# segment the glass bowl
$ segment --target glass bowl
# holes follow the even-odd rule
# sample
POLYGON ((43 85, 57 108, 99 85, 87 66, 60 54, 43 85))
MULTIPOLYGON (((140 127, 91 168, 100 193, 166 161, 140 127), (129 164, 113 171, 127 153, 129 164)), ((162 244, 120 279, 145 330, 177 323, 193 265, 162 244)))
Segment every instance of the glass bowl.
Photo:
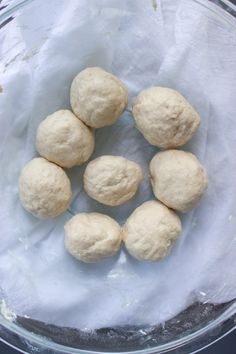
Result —
MULTIPOLYGON (((35 320, 31 318, 18 316, 12 321, 7 320, 4 316, 0 316, 0 332, 1 340, 22 352, 31 353, 92 353, 115 352, 152 353, 194 353, 206 347, 235 329, 236 313, 236 304, 234 300, 223 304, 217 305, 209 303, 195 303, 163 325, 151 326, 129 326, 106 328, 100 328, 94 331, 72 328, 60 327, 35 320)), ((214 19, 218 26, 218 21, 230 33, 236 33, 236 7, 230 2, 226 0, 209 1, 205 0, 188 0, 196 3, 201 11, 204 9, 209 17, 214 19)), ((0 31, 7 31, 8 26, 18 15, 19 11, 25 11, 29 5, 34 6, 35 0, 20 0, 16 1, 5 1, 0 8, 0 31)), ((37 51, 37 43, 40 42, 39 38, 44 35, 44 31, 33 34, 37 37, 34 50, 37 51)), ((11 46, 4 48, 7 54, 11 59, 11 46)), ((158 5, 156 1, 151 1, 154 7, 158 5)), ((221 63, 222 69, 228 63, 221 63)), ((12 65, 9 59, 8 66, 12 65)))

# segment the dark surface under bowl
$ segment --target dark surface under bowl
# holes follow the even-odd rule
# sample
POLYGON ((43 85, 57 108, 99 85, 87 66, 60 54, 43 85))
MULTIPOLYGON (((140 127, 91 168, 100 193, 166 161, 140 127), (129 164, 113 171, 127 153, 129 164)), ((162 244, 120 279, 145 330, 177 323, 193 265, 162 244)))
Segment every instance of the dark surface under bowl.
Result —
MULTIPOLYGON (((129 326, 109 328, 103 328, 95 330, 81 330, 57 326, 48 324, 28 318, 21 317, 17 317, 16 324, 30 332, 43 337, 48 340, 61 345, 84 350, 106 352, 125 352, 146 349, 146 350, 164 345, 176 340, 185 338, 203 328, 223 314, 232 305, 234 301, 219 305, 195 303, 177 316, 161 325, 155 326, 129 326)), ((184 354, 201 348, 218 338, 222 337, 228 331, 225 329, 234 327, 234 319, 230 318, 220 325, 215 327, 213 331, 208 331, 196 339, 187 338, 186 345, 178 349, 178 347, 167 352, 184 354)), ((47 353, 54 353, 50 349, 47 353)))

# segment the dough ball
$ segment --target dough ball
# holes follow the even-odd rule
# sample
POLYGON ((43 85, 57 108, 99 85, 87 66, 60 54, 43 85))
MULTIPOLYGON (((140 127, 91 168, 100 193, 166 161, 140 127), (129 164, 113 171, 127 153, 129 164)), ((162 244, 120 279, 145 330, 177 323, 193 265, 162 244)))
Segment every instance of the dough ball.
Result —
POLYGON ((150 172, 154 195, 162 202, 170 208, 180 211, 185 212, 189 211, 195 207, 203 195, 206 189, 207 189, 208 181, 207 175, 203 167, 198 160, 193 154, 187 152, 176 150, 170 150, 158 153, 157 153, 152 160, 150 164, 150 172))
POLYGON ((99 128, 113 124, 124 111, 128 103, 128 92, 126 87, 118 78, 98 67, 92 67, 81 71, 74 79, 71 88, 71 104, 73 112, 87 125, 95 128, 99 128))
POLYGON ((87 263, 93 263, 115 255, 119 250, 121 243, 121 229, 117 222, 111 218, 109 216, 97 213, 81 213, 76 215, 65 224, 65 246, 68 252, 77 259, 87 263))
POLYGON ((67 210, 71 201, 72 196, 70 180, 62 168, 50 162, 43 158, 34 158, 22 170, 19 181, 19 192, 21 203, 28 212, 39 218, 50 218, 58 216, 67 210))
POLYGON ((95 144, 93 132, 71 112, 68 110, 59 110, 46 118, 46 119, 42 121, 37 130, 36 143, 37 150, 41 156, 63 167, 69 168, 75 166, 79 166, 89 159, 94 149, 94 144, 95 144))
POLYGON ((160 260, 168 254, 172 245, 178 238, 181 232, 181 221, 177 215, 160 202, 152 200, 144 203, 135 210, 127 220, 123 229, 123 239, 128 252, 133 256, 139 260, 156 261, 160 260))
POLYGON ((152 87, 141 92, 134 102, 132 111, 137 127, 150 144, 164 148, 173 148, 181 146, 189 141, 200 124, 200 118, 198 114, 182 95, 176 91, 172 89, 161 87, 152 87))
POLYGON ((84 176, 84 188, 88 195, 92 198, 103 204, 114 206, 120 205, 131 199, 135 194, 143 178, 143 173, 141 167, 136 163, 119 156, 102 156, 88 163, 84 176))

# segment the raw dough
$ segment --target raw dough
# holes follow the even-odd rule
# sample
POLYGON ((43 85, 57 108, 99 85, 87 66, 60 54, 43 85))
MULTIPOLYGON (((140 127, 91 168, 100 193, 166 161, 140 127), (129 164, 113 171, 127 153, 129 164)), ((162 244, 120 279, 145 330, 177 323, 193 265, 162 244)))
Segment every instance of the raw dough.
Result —
POLYGON ((114 206, 120 205, 131 199, 135 194, 143 178, 143 173, 141 167, 136 163, 119 156, 102 156, 88 163, 84 176, 84 188, 88 195, 99 202, 107 205, 114 206))
POLYGON ((198 114, 182 95, 173 89, 161 87, 152 87, 141 92, 134 102, 132 111, 137 127, 147 140, 152 145, 164 148, 173 148, 181 146, 189 141, 200 124, 200 118, 198 114))
POLYGON ((109 216, 97 213, 81 213, 76 215, 65 224, 65 246, 69 253, 76 258, 84 262, 90 263, 99 261, 112 256, 116 254, 120 248, 121 242, 121 229, 117 222, 109 216))
POLYGON ((71 201, 72 196, 70 180, 62 168, 50 162, 43 158, 34 158, 22 170, 19 181, 19 193, 21 202, 25 209, 37 217, 42 218, 53 218, 66 211, 71 201))
POLYGON ((36 142, 37 150, 41 156, 63 167, 69 168, 75 166, 79 166, 89 159, 94 149, 95 142, 93 132, 70 111, 68 110, 59 110, 46 118, 46 119, 42 121, 37 130, 36 142))
POLYGON ((151 182, 153 187, 153 191, 156 197, 166 205, 171 208, 180 211, 185 212, 189 211, 195 207, 203 195, 206 189, 207 189, 208 181, 207 175, 203 167, 198 160, 193 154, 187 152, 176 150, 170 150, 168 151, 160 152, 155 155, 150 164, 150 168, 151 182))
POLYGON ((73 112, 83 121, 89 126, 96 128, 100 128, 114 123, 123 112, 128 104, 128 91, 126 87, 118 78, 98 67, 92 67, 81 71, 74 79, 71 88, 71 104, 73 112))
POLYGON ((131 255, 140 260, 156 261, 161 259, 167 255, 171 247, 181 233, 181 221, 177 215, 160 202, 152 200, 144 203, 133 212, 126 222, 123 229, 123 240, 128 251, 131 255))

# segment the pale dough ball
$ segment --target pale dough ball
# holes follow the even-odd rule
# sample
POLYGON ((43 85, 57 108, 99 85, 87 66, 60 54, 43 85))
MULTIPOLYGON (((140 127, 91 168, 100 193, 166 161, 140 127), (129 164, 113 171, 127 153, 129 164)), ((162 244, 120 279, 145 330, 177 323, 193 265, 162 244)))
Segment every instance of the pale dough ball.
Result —
POLYGON ((65 246, 68 252, 77 259, 87 263, 91 263, 99 261, 112 256, 116 254, 120 248, 121 242, 121 229, 117 222, 111 218, 109 216, 97 213, 81 213, 76 215, 65 224, 65 246))
POLYGON ((62 168, 50 162, 43 158, 34 158, 22 170, 19 181, 19 193, 21 202, 24 208, 38 218, 52 218, 57 216, 66 211, 71 201, 72 196, 70 180, 62 168))
POLYGON ((164 148, 172 148, 182 146, 189 141, 200 124, 200 118, 198 114, 182 95, 176 91, 172 89, 161 87, 152 87, 141 92, 136 99, 133 105, 132 111, 137 127, 150 144, 164 148))
POLYGON ((150 172, 154 195, 162 202, 170 208, 180 211, 185 212, 189 211, 195 207, 203 195, 208 185, 208 177, 203 167, 198 160, 193 154, 187 152, 176 150, 170 150, 158 153, 153 158, 150 164, 150 172))
POLYGON ((94 149, 95 142, 93 132, 70 111, 68 110, 59 110, 42 121, 37 130, 36 143, 37 150, 41 156, 63 167, 69 168, 75 166, 79 166, 89 159, 94 149))
POLYGON ((160 260, 168 254, 172 245, 178 238, 181 232, 181 221, 177 215, 160 202, 152 200, 144 203, 135 210, 127 220, 123 228, 123 240, 128 251, 131 255, 139 260, 156 261, 160 260))
POLYGON ((73 80, 71 88, 71 106, 74 113, 86 124, 94 128, 99 128, 113 124, 124 111, 128 103, 128 92, 126 87, 118 78, 102 69, 98 67, 90 67, 80 72, 73 80))
POLYGON ((99 202, 107 205, 114 206, 120 205, 131 199, 135 194, 143 178, 143 173, 141 167, 136 163, 119 156, 102 156, 88 163, 84 176, 84 188, 88 195, 99 202))

